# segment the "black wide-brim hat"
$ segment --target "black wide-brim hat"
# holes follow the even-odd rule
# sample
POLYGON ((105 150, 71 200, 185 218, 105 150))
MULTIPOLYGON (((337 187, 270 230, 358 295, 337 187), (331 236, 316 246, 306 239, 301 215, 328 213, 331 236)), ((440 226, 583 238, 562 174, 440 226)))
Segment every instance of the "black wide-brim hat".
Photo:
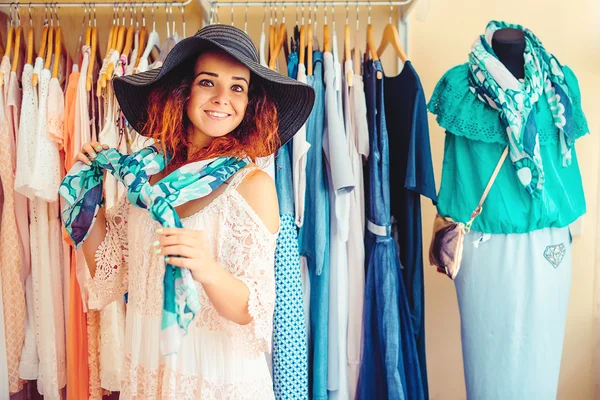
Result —
POLYGON ((193 36, 182 40, 173 47, 166 57, 161 68, 157 68, 141 73, 121 77, 114 79, 113 84, 116 96, 123 113, 130 125, 138 132, 143 135, 143 128, 148 116, 148 104, 151 91, 160 84, 162 78, 183 63, 199 56, 203 51, 216 48, 221 49, 236 59, 248 68, 254 76, 259 78, 268 95, 276 103, 279 126, 279 133, 281 145, 286 144, 303 125, 310 115, 315 99, 315 93, 312 87, 297 81, 261 65, 259 59, 257 51, 250 37, 243 31, 230 25, 214 24, 202 28, 193 36))

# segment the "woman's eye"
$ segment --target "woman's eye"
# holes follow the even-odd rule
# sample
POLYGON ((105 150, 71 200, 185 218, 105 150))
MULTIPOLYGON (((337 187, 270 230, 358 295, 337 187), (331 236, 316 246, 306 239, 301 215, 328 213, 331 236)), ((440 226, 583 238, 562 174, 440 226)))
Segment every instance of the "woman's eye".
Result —
POLYGON ((213 82, 209 80, 205 79, 201 80, 200 80, 198 84, 201 86, 211 87, 214 86, 213 82))
POLYGON ((244 87, 240 85, 234 85, 233 87, 232 85, 232 90, 236 91, 237 92, 242 92, 244 91, 244 87))

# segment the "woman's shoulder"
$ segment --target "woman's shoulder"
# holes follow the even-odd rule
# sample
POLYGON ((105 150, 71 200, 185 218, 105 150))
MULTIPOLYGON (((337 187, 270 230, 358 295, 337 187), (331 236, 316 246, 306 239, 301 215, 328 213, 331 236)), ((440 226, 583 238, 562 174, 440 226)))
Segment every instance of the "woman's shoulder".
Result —
POLYGON ((279 228, 279 211, 277 194, 275 184, 272 178, 264 171, 254 164, 250 164, 238 173, 243 174, 242 179, 236 186, 236 190, 244 199, 262 221, 268 230, 272 233, 276 233, 279 228))

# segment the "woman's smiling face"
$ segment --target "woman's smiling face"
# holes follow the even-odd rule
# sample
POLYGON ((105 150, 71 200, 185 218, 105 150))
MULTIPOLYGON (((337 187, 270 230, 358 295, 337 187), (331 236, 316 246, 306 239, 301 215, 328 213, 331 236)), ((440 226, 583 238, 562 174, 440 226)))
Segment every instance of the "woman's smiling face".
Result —
POLYGON ((250 81, 250 70, 234 58, 225 53, 218 51, 212 51, 201 54, 196 61, 194 71, 194 78, 186 111, 193 128, 194 141, 203 147, 208 146, 213 139, 226 135, 233 131, 243 120, 249 100, 248 94, 250 81))

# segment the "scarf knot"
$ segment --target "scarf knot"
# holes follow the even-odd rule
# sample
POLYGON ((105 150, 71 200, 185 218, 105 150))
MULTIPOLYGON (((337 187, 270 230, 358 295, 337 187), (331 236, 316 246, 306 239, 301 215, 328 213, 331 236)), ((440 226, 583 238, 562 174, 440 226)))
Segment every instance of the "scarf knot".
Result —
MULTIPOLYGON (((80 162, 76 163, 63 180, 58 192, 65 201, 65 205, 61 213, 61 217, 66 230, 77 248, 84 242, 93 227, 102 199, 104 170, 108 171, 126 186, 128 202, 135 206, 149 210, 150 215, 164 227, 183 227, 175 208, 189 201, 204 197, 212 192, 224 182, 249 163, 248 159, 225 157, 188 164, 174 171, 152 186, 148 178, 166 168, 166 159, 155 146, 150 146, 130 155, 124 155, 115 149, 100 151, 90 167, 80 162)), ((160 342, 162 355, 176 353, 190 323, 200 308, 199 297, 190 271, 167 263, 164 278, 164 295, 160 342)))

